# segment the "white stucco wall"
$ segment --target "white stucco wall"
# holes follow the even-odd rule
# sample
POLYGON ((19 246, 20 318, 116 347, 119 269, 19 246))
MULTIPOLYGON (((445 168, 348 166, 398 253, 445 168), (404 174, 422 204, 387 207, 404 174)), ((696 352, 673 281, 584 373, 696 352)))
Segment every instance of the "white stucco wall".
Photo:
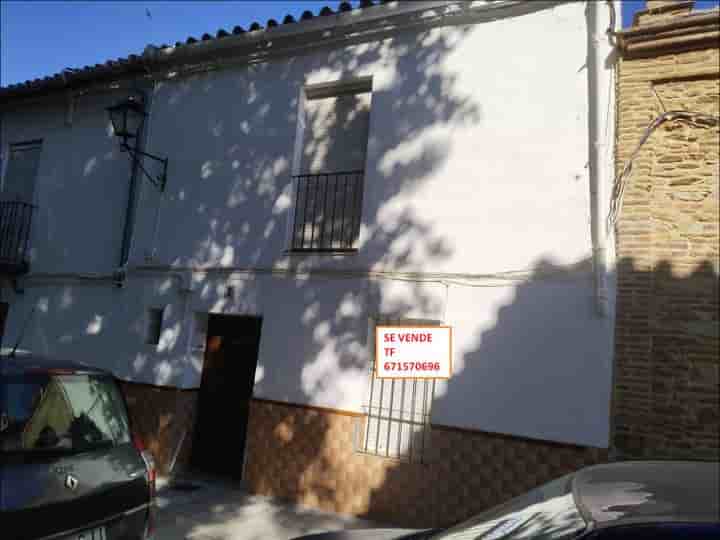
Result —
POLYGON ((14 112, 3 112, 1 139, 5 145, 37 139, 42 140, 39 168, 35 186, 34 202, 38 207, 33 220, 30 260, 33 272, 110 272, 119 264, 123 222, 127 202, 130 164, 127 156, 121 152, 110 130, 110 123, 103 109, 120 98, 117 94, 81 98, 77 100, 71 127, 65 124, 66 110, 62 99, 53 105, 26 107, 14 112))
MULTIPOLYGON (((473 26, 436 29, 422 35, 407 33, 390 40, 194 77, 183 81, 161 83, 155 94, 151 148, 159 154, 172 156, 170 179, 158 241, 139 235, 136 239, 136 254, 157 249, 157 262, 192 263, 271 267, 292 264, 283 252, 288 246, 287 228, 293 196, 291 179, 298 107, 302 85, 370 76, 373 86, 362 234, 357 258, 321 261, 322 266, 488 273, 529 268, 537 259, 548 255, 570 264, 589 256, 589 195, 587 171, 587 91, 584 5, 566 5, 534 14, 473 26), (479 246, 493 258, 481 260, 472 246, 479 246), (199 216, 205 225, 199 227, 192 214, 199 216)), ((154 222, 155 193, 145 185, 147 219, 154 222)))
MULTIPOLYGON (((148 150, 170 158, 168 189, 163 197, 143 181, 131 262, 253 269, 261 273, 196 274, 194 293, 178 294, 177 282, 162 276, 131 276, 123 289, 81 284, 29 286, 23 296, 13 296, 6 341, 12 341, 31 305, 41 306, 23 345, 53 354, 78 356, 133 380, 190 387, 198 386, 202 360, 188 353, 195 311, 262 315, 263 326, 255 396, 359 411, 367 400, 368 317, 384 315, 440 319, 454 326, 456 376, 438 388, 432 419, 437 423, 595 446, 607 445, 613 320, 594 315, 592 277, 587 265, 569 274, 562 267, 588 260, 591 254, 588 161, 588 104, 585 5, 573 3, 534 13, 472 25, 403 32, 393 38, 158 82, 153 93, 148 150), (288 256, 298 115, 303 85, 351 80, 371 76, 373 90, 369 126, 362 230, 356 255, 313 257, 288 256), (498 283, 445 277, 446 283, 362 277, 365 272, 414 272, 427 281, 429 273, 492 274, 523 270, 537 279, 498 283), (145 309, 168 304, 161 346, 144 345, 145 309), (350 271, 354 274, 301 278, 280 273, 282 269, 350 271), (235 298, 224 298, 229 280, 235 286, 235 298)), ((62 125, 63 109, 5 114, 3 142, 42 137, 45 141, 38 184, 39 213, 33 235, 33 272, 111 271, 119 256, 130 166, 108 134, 103 107, 115 97, 81 99, 72 129, 62 125)), ((610 88, 609 69, 600 76, 604 88, 610 88)))

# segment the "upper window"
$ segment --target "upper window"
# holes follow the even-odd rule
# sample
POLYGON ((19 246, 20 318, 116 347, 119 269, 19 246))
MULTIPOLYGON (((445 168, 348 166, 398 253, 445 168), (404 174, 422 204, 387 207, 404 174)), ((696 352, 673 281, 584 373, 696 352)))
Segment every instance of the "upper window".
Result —
POLYGON ((39 164, 42 141, 32 141, 23 143, 12 144, 9 149, 9 156, 2 184, 2 196, 3 200, 21 201, 27 203, 33 203, 35 184, 39 164))
POLYGON ((364 176, 371 103, 371 82, 368 78, 348 83, 306 87, 300 134, 299 174, 295 176, 296 199, 291 248, 295 251, 345 251, 354 249, 359 233, 361 218, 364 176))

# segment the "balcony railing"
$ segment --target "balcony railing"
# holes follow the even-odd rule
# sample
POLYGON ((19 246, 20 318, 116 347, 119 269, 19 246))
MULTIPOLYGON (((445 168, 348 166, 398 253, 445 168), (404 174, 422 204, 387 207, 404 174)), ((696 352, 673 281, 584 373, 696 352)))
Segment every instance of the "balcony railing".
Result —
POLYGON ((341 172, 295 175, 296 189, 295 214, 291 250, 300 252, 305 251, 322 252, 353 251, 358 237, 361 220, 364 170, 341 172))
POLYGON ((0 272, 14 274, 21 274, 27 272, 28 268, 27 255, 34 206, 26 202, 14 201, 0 201, 0 272))

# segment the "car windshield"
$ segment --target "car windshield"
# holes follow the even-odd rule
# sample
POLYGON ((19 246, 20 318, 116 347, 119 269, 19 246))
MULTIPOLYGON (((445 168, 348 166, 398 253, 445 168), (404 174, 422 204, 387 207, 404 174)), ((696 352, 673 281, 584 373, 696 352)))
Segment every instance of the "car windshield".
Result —
POLYGON ((13 377, 0 381, 0 453, 17 452, 30 453, 51 451, 72 452, 82 452, 103 447, 120 445, 130 441, 129 429, 124 404, 115 383, 110 377, 90 375, 58 375, 34 374, 29 376, 13 377))
POLYGON ((574 538, 586 529, 586 524, 575 504, 572 493, 572 475, 567 475, 533 490, 504 504, 482 513, 467 521, 433 536, 432 540, 516 540, 520 539, 545 540, 554 540, 574 538))

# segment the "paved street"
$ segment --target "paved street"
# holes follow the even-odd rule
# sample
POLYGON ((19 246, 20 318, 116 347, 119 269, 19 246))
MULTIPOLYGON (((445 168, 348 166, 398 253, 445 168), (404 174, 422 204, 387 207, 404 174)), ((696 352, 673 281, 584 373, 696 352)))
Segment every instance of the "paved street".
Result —
POLYGON ((346 528, 360 528, 377 526, 369 522, 308 509, 280 502, 268 497, 249 495, 237 487, 218 480, 193 478, 186 481, 177 481, 176 488, 165 479, 158 480, 158 522, 156 534, 157 540, 178 540, 182 539, 209 540, 288 540, 303 534, 346 528))

